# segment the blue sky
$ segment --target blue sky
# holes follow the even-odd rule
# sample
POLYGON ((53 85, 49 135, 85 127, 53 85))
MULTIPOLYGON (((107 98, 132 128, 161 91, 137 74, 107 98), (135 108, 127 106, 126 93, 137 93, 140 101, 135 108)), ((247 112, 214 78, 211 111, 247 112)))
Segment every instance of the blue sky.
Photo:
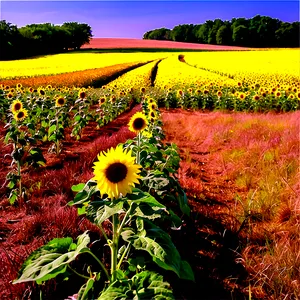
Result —
POLYGON ((143 34, 147 31, 157 28, 164 27, 171 29, 178 24, 199 24, 203 23, 207 20, 213 20, 217 18, 224 20, 229 20, 235 17, 240 17, 251 18, 258 14, 272 17, 288 22, 299 21, 299 2, 297 1, 226 1, 152 1, 11 1, 2 0, 0 4, 0 12, 1 20, 5 20, 19 27, 29 24, 36 23, 44 23, 61 24, 65 22, 74 21, 81 23, 88 23, 92 28, 94 37, 142 38, 143 34))

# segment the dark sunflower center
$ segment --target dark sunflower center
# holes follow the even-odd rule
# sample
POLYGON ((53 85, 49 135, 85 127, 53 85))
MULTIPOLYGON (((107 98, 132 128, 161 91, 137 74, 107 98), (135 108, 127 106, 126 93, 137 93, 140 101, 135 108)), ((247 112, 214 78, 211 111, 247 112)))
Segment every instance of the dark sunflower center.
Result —
POLYGON ((144 127, 145 123, 144 119, 142 118, 136 118, 133 123, 133 128, 136 130, 140 130, 144 127))
POLYGON ((45 95, 45 92, 42 90, 40 90, 40 93, 41 95, 45 95))
POLYGON ((21 108, 21 104, 20 103, 16 103, 14 108, 16 109, 14 110, 20 110, 21 108))
POLYGON ((20 112, 17 114, 17 118, 20 119, 24 117, 24 112, 20 111, 22 112, 20 112))
POLYGON ((58 102, 59 105, 63 105, 64 103, 64 99, 63 98, 59 98, 57 102, 58 102))
POLYGON ((120 182, 126 178, 127 172, 127 167, 123 164, 119 162, 111 164, 106 170, 105 173, 106 177, 109 181, 113 183, 117 183, 120 182))

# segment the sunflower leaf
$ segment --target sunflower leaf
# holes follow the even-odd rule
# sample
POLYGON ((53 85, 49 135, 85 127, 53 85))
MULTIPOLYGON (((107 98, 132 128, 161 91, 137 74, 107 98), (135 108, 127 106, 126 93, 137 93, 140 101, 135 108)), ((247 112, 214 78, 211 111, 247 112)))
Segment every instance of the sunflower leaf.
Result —
POLYGON ((121 213, 125 211, 123 209, 124 201, 118 200, 116 201, 110 202, 110 204, 108 205, 101 206, 97 211, 96 217, 96 221, 99 225, 100 224, 107 219, 113 215, 121 213))
POLYGON ((163 277, 155 272, 143 271, 130 278, 132 279, 117 280, 113 283, 103 292, 101 294, 98 300, 125 299, 132 299, 136 300, 140 299, 171 300, 175 299, 174 297, 169 283, 163 281, 163 277))
POLYGON ((78 293, 77 300, 87 300, 89 299, 88 296, 89 291, 93 288, 95 281, 95 279, 94 278, 90 278, 84 285, 82 285, 78 293))
POLYGON ((170 236, 165 232, 150 221, 138 217, 136 221, 137 228, 138 232, 135 234, 130 233, 122 236, 126 241, 131 242, 135 249, 147 251, 151 255, 153 262, 154 262, 161 267, 166 270, 170 270, 176 273, 179 278, 194 280, 193 273, 188 263, 182 261, 180 255, 175 246, 172 242, 170 236), (187 272, 184 272, 183 268, 187 268, 187 272))
POLYGON ((67 266, 70 262, 74 261, 79 254, 91 251, 87 247, 90 241, 89 235, 85 232, 77 238, 77 244, 73 243, 73 239, 69 237, 65 238, 55 238, 45 245, 32 252, 30 256, 26 259, 21 268, 19 278, 13 282, 14 284, 26 282, 31 281, 35 281, 39 284, 45 281, 55 277, 59 274, 66 272, 67 266))

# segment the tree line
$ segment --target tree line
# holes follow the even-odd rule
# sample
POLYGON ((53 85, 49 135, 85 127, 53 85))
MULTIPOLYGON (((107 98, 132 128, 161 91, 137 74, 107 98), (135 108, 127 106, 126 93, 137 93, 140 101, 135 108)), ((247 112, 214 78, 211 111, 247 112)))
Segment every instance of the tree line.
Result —
POLYGON ((299 21, 291 23, 281 21, 277 19, 266 16, 258 15, 250 19, 242 18, 234 18, 229 21, 222 21, 221 19, 209 20, 202 24, 184 24, 175 26, 173 29, 161 28, 148 31, 143 35, 143 39, 164 40, 195 43, 222 45, 227 45, 253 47, 299 47, 300 25, 299 21))
POLYGON ((91 27, 87 24, 72 22, 66 22, 61 25, 55 25, 50 23, 38 24, 32 24, 19 28, 17 26, 13 25, 5 20, 0 20, 0 60, 6 60, 23 58, 38 55, 50 54, 63 52, 69 49, 79 49, 84 44, 89 42, 92 35, 91 27))

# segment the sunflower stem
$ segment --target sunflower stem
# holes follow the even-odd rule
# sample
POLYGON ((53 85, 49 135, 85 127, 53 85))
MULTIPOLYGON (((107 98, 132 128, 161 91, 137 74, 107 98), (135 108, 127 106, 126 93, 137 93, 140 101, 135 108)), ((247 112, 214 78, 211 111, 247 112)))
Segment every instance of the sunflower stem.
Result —
POLYGON ((132 202, 129 209, 126 213, 118 229, 118 232, 119 236, 121 232, 123 228, 123 227, 127 221, 128 216, 131 214, 131 210, 133 202, 132 202))
MULTIPOLYGON (((102 262, 98 259, 96 255, 95 255, 90 251, 86 251, 85 253, 89 253, 99 264, 103 270, 106 275, 109 281, 110 277, 107 270, 102 262)), ((85 252, 81 252, 83 253, 85 252)))
POLYGON ((75 270, 69 265, 68 266, 70 269, 72 271, 77 275, 82 278, 86 279, 90 279, 90 277, 84 275, 79 273, 75 270))
POLYGON ((111 283, 113 283, 116 279, 117 261, 118 244, 119 234, 118 236, 117 223, 117 216, 115 213, 112 217, 113 229, 113 238, 112 242, 110 246, 111 250, 111 283))
POLYGON ((99 227, 102 233, 106 240, 107 242, 108 240, 108 238, 105 231, 104 230, 101 224, 99 224, 99 227))
POLYGON ((118 269, 119 269, 124 259, 130 248, 131 244, 129 242, 121 257, 118 263, 117 268, 118 269))
POLYGON ((59 153, 59 142, 57 137, 58 129, 58 113, 56 109, 56 143, 55 141, 56 145, 56 154, 58 157, 59 153))
POLYGON ((136 162, 138 164, 140 164, 140 152, 141 138, 141 134, 139 131, 137 138, 137 147, 136 162))

